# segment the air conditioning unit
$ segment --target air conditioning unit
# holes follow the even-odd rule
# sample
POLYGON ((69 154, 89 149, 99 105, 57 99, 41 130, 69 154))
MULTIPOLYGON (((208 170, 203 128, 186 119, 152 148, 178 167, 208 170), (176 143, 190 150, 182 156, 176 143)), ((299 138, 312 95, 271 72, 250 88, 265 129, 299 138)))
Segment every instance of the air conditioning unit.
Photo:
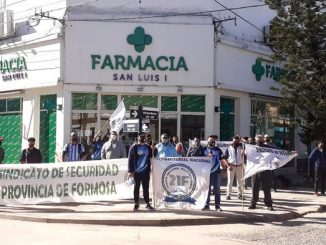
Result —
POLYGON ((5 10, 2 12, 0 12, 0 38, 8 37, 13 36, 15 31, 14 28, 14 21, 13 10, 5 10))
POLYGON ((269 43, 270 39, 270 37, 271 25, 265 25, 267 26, 263 26, 263 35, 264 41, 265 43, 269 43))

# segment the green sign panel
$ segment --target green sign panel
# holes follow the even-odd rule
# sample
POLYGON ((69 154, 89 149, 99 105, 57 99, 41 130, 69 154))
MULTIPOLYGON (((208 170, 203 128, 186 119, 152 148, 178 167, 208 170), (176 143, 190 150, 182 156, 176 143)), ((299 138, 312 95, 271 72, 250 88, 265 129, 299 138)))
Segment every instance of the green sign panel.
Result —
POLYGON ((4 60, 0 61, 0 70, 2 74, 5 74, 7 71, 8 73, 20 71, 27 70, 27 68, 26 61, 24 57, 19 57, 8 60, 4 60))
POLYGON ((261 81, 261 80, 263 77, 270 78, 274 79, 275 81, 279 81, 282 75, 286 74, 286 70, 280 67, 272 65, 271 63, 267 61, 267 62, 261 59, 256 59, 256 61, 254 65, 252 67, 252 71, 255 75, 255 77, 257 81, 261 81))
MULTIPOLYGON (((115 54, 107 54, 103 55, 97 54, 91 54, 91 66, 93 71, 99 69, 104 70, 127 71, 134 68, 140 71, 181 71, 179 70, 187 71, 189 70, 185 59, 183 56, 178 57, 167 55, 161 55, 157 57, 150 56, 146 56, 136 55, 138 56, 115 54)), ((142 53, 148 45, 152 44, 153 40, 152 36, 145 32, 144 28, 139 26, 140 27, 136 27, 133 33, 127 36, 127 43, 133 46, 137 53, 142 53)), ((132 74, 116 74, 113 76, 113 80, 133 80, 132 74)), ((157 81, 160 79, 158 74, 149 74, 153 76, 148 77, 139 77, 139 80, 146 80, 157 81)), ((164 78, 166 82, 166 77, 164 77, 164 78)))

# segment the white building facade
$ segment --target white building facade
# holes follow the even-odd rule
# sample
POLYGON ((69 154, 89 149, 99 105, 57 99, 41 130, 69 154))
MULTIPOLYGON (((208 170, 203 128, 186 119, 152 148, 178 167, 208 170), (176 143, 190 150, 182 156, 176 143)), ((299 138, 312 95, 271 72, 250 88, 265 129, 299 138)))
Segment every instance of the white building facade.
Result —
MULTIPOLYGON (((263 33, 249 25, 237 17, 237 26, 234 25, 234 14, 212 1, 166 1, 88 1, 84 0, 72 1, 42 1, 42 6, 36 1, 14 1, 2 1, 2 26, 12 21, 13 27, 3 29, 0 45, 1 51, 0 106, 0 135, 4 136, 3 146, 6 151, 5 163, 18 162, 21 149, 27 146, 27 137, 35 137, 47 163, 60 161, 63 146, 69 139, 70 131, 76 131, 90 143, 97 131, 104 127, 102 136, 107 132, 106 122, 121 100, 125 103, 128 119, 130 115, 130 107, 140 105, 158 110, 158 119, 148 121, 153 141, 158 141, 161 133, 178 136, 183 142, 196 136, 204 139, 213 134, 218 134, 221 140, 230 140, 234 134, 249 136, 259 133, 273 135, 277 144, 284 147, 289 143, 294 146, 294 133, 289 128, 288 116, 281 113, 279 106, 279 85, 277 81, 283 68, 270 62, 270 48, 263 43, 263 33)), ((266 6, 249 6, 265 4, 261 1, 219 1, 262 30, 276 14, 266 6)), ((130 144, 134 135, 125 133, 122 137, 126 144, 130 144)))

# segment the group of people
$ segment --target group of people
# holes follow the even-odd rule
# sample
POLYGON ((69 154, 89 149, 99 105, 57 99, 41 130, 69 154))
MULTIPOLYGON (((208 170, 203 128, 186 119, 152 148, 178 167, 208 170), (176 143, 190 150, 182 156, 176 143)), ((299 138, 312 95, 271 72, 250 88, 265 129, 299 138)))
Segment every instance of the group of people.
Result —
MULTIPOLYGON (((221 167, 227 170, 228 179, 226 199, 230 201, 234 177, 237 181, 238 193, 238 199, 243 199, 243 180, 246 156, 245 147, 239 135, 234 135, 232 143, 224 152, 215 144, 217 139, 216 135, 210 135, 207 140, 207 146, 202 146, 200 139, 196 136, 193 140, 193 145, 187 150, 186 157, 212 157, 213 164, 211 169, 208 196, 205 205, 202 210, 210 210, 210 195, 212 186, 215 199, 215 211, 222 211, 220 203, 221 203, 220 185, 221 183, 221 167)), ((146 145, 146 137, 144 133, 138 134, 138 142, 131 147, 128 158, 128 176, 135 179, 134 196, 135 203, 134 210, 139 210, 139 192, 140 184, 142 184, 146 208, 152 211, 153 207, 149 204, 149 186, 151 163, 150 159, 153 157, 180 157, 177 151, 178 142, 175 146, 170 142, 167 134, 161 134, 161 142, 154 146, 146 145)), ((261 185, 265 195, 264 201, 269 210, 273 210, 270 187, 271 189, 272 178, 271 171, 264 171, 253 176, 252 181, 252 200, 249 209, 255 209, 261 185)), ((255 144, 265 147, 270 147, 262 135, 257 135, 255 139, 255 144)))
MULTIPOLYGON (((244 182, 243 178, 246 160, 246 155, 245 144, 255 144, 261 147, 276 148, 268 135, 256 135, 255 140, 251 138, 247 137, 242 138, 238 135, 234 135, 232 143, 224 152, 215 144, 217 139, 217 135, 212 135, 208 137, 206 146, 203 146, 199 137, 195 137, 192 142, 192 146, 187 149, 179 142, 177 136, 173 136, 172 139, 166 134, 161 135, 161 140, 158 144, 154 145, 150 134, 138 133, 137 142, 130 147, 128 154, 125 146, 122 142, 118 140, 118 133, 111 130, 109 140, 105 142, 102 141, 100 136, 96 135, 93 140, 93 144, 90 148, 83 139, 80 144, 77 132, 72 132, 70 136, 70 142, 64 146, 62 157, 62 161, 74 161, 128 158, 128 174, 129 178, 133 178, 135 182, 134 191, 134 210, 139 210, 139 189, 141 183, 147 210, 154 210, 149 201, 149 187, 151 164, 151 157, 178 157, 182 156, 191 157, 202 157, 206 156, 211 157, 213 162, 210 175, 210 182, 209 186, 213 187, 213 191, 215 198, 215 209, 221 212, 221 196, 220 192, 221 176, 221 169, 227 169, 227 174, 228 180, 226 194, 226 200, 230 200, 234 178, 237 180, 237 197, 243 200, 244 182)), ((273 172, 268 170, 253 175, 251 179, 252 193, 251 203, 248 209, 255 209, 258 201, 260 186, 264 193, 264 202, 269 210, 273 211, 273 204, 271 196, 271 186, 273 182, 273 172)), ((314 194, 318 195, 319 185, 321 190, 321 195, 325 195, 326 161, 326 151, 324 150, 325 142, 319 141, 317 146, 311 153, 308 158, 311 163, 315 165, 315 177, 314 194)), ((42 163, 42 155, 39 149, 35 148, 35 138, 31 137, 28 140, 28 147, 22 150, 20 159, 20 163, 42 163)), ((0 165, 3 161, 5 153, 1 145, 4 137, 0 137, 0 165)), ((204 210, 210 210, 210 187, 204 210)))

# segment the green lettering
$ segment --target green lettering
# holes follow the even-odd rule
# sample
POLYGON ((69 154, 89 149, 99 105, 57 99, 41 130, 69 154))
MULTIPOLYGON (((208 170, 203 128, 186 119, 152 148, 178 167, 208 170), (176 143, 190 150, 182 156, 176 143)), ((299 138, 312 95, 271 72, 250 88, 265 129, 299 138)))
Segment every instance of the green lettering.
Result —
POLYGON ((176 71, 175 67, 174 66, 174 61, 175 57, 171 56, 169 57, 170 61, 170 69, 168 70, 172 71, 176 71))
POLYGON ((270 77, 274 79, 275 80, 277 80, 277 76, 276 71, 274 66, 272 66, 271 69, 271 73, 270 77))
POLYGON ((5 60, 2 62, 2 73, 6 73, 8 71, 9 73, 9 67, 8 62, 9 61, 5 60))
POLYGON ((24 57, 20 57, 22 58, 18 58, 17 63, 17 69, 20 70, 27 70, 27 68, 26 61, 24 57))
POLYGON ((112 69, 113 71, 114 67, 112 63, 111 59, 109 55, 106 55, 101 67, 101 69, 105 69, 106 65, 107 66, 111 67, 109 68, 112 69))
POLYGON ((156 66, 158 70, 164 71, 168 69, 168 66, 167 65, 163 67, 161 66, 160 61, 163 60, 167 62, 168 62, 168 58, 164 56, 159 56, 156 60, 156 66))
POLYGON ((131 66, 133 68, 137 68, 137 66, 139 70, 144 70, 141 65, 141 56, 137 56, 135 60, 132 60, 134 59, 130 56, 128 56, 127 66, 127 70, 130 70, 131 66))
POLYGON ((271 66, 267 64, 266 65, 266 77, 270 77, 270 72, 271 66))
POLYGON ((92 69, 94 70, 96 68, 96 64, 100 64, 100 61, 98 61, 102 58, 101 57, 100 55, 91 55, 92 63, 92 69))
POLYGON ((152 56, 147 56, 146 60, 144 64, 144 70, 147 70, 148 67, 152 68, 152 70, 156 70, 154 63, 151 57, 152 56))
POLYGON ((120 65, 121 69, 125 70, 127 69, 124 64, 125 62, 125 57, 121 55, 116 55, 114 56, 115 60, 115 69, 118 70, 120 65))
POLYGON ((188 68, 185 61, 184 57, 181 56, 178 61, 177 68, 176 66, 176 71, 180 70, 182 68, 186 71, 188 71, 188 68))

